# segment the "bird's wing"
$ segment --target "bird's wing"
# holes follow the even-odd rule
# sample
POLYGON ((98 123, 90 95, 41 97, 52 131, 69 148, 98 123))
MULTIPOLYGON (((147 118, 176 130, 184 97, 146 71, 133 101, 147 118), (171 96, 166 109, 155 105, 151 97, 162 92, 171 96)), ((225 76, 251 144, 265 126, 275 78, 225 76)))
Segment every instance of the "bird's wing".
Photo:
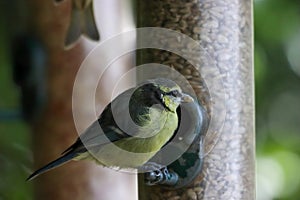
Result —
POLYGON ((84 13, 82 24, 82 30, 83 34, 92 40, 97 41, 99 41, 100 37, 99 31, 98 31, 96 23, 94 14, 93 1, 91 1, 91 2, 85 10, 84 13))
POLYGON ((132 127, 132 123, 133 123, 129 114, 128 106, 130 97, 133 92, 133 88, 124 92, 117 97, 112 103, 108 104, 98 119, 94 122, 86 129, 84 133, 80 135, 76 142, 62 153, 63 154, 72 151, 79 152, 84 152, 88 149, 101 147, 102 145, 117 141, 125 138, 132 137, 137 132, 138 132, 137 128, 131 128, 130 130, 125 127, 132 127))
POLYGON ((71 16, 67 32, 65 38, 65 47, 67 48, 71 48, 76 42, 80 37, 82 33, 81 24, 82 11, 76 7, 74 3, 72 1, 72 7, 71 16))

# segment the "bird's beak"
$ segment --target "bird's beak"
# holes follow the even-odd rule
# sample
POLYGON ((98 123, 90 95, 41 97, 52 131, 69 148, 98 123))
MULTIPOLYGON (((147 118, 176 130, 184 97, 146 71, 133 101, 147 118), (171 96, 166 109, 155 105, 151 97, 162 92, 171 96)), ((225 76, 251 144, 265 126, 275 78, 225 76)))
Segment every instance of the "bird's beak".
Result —
POLYGON ((181 101, 183 103, 189 103, 194 101, 194 100, 190 95, 183 93, 182 92, 181 101))

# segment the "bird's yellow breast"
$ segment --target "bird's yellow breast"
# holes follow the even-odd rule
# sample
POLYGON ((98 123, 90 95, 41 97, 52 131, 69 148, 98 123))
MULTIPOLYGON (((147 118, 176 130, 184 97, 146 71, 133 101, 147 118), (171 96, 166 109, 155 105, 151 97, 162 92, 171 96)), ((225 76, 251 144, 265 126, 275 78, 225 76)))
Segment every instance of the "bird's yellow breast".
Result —
MULTIPOLYGON (((155 110, 151 114, 152 126, 151 128, 155 129, 155 134, 149 137, 145 137, 145 135, 127 138, 115 142, 104 146, 95 154, 100 163, 109 166, 118 166, 122 168, 128 168, 137 167, 141 166, 154 156, 161 148, 164 144, 168 142, 173 135, 177 127, 178 123, 178 119, 177 114, 172 112, 163 111, 158 115, 155 110)), ((140 132, 143 132, 144 127, 141 127, 140 132)))

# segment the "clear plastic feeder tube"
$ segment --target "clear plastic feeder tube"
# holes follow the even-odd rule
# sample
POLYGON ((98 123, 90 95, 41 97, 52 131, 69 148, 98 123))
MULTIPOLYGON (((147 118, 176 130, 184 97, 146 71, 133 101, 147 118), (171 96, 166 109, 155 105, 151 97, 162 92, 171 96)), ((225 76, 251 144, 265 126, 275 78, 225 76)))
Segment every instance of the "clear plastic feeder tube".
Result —
MULTIPOLYGON (((174 189, 157 186, 146 186, 140 179, 139 186, 139 195, 141 200, 150 199, 173 199, 216 199, 255 200, 255 184, 254 107, 253 60, 253 39, 252 0, 153 0, 151 1, 137 1, 137 21, 138 27, 158 27, 176 31, 179 36, 170 36, 154 30, 147 35, 138 35, 138 43, 150 36, 152 47, 139 51, 137 58, 139 64, 156 63, 167 66, 184 76, 185 80, 189 83, 197 97, 198 101, 204 106, 209 116, 210 126, 204 140, 204 161, 201 173, 188 186, 178 189, 174 189), (156 49, 161 44, 164 48, 156 49), (170 41, 165 43, 165 39, 170 41), (171 49, 179 49, 174 51, 171 49)), ((138 79, 144 77, 146 72, 138 73, 138 79)), ((154 68, 156 74, 163 76, 154 68)))

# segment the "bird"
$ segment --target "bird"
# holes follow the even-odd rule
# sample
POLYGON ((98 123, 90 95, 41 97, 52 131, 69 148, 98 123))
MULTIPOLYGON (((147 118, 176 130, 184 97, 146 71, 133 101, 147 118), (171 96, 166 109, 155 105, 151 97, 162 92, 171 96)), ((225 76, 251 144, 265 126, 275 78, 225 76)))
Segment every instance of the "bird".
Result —
MULTIPOLYGON (((71 48, 76 42, 79 39, 82 34, 89 38, 90 39, 95 41, 99 41, 100 40, 100 36, 96 23, 93 7, 93 0, 72 0, 72 4, 71 19, 65 39, 65 47, 67 48, 71 48)), ((56 4, 65 0, 54 0, 56 4)))
POLYGON ((188 94, 184 93, 178 85, 172 80, 165 78, 156 78, 154 79, 149 79, 139 84, 135 87, 129 89, 120 94, 107 105, 96 121, 91 124, 77 139, 70 147, 65 150, 59 158, 32 173, 26 180, 32 180, 37 176, 49 170, 59 166, 71 160, 93 160, 98 164, 107 167, 114 167, 132 169, 136 169, 144 165, 165 145, 172 139, 178 126, 178 117, 177 108, 183 103, 193 102, 194 98, 188 94))

